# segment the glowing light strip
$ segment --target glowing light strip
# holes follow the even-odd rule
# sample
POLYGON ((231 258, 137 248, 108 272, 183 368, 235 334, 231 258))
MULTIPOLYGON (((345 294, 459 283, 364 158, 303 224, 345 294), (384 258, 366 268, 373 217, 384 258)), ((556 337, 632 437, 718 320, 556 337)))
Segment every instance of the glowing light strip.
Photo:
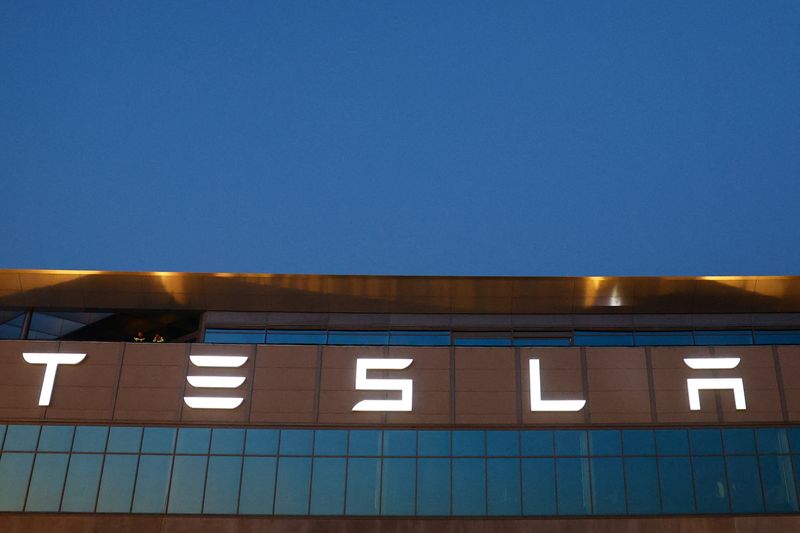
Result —
POLYGON ((190 385, 194 387, 219 388, 237 388, 245 382, 245 377, 206 376, 205 376, 187 376, 187 379, 190 385))
POLYGON ((740 358, 683 358, 686 365, 693 369, 731 369, 736 367, 740 363, 740 358))
POLYGON ((243 398, 219 397, 184 397, 184 400, 187 405, 192 408, 207 409, 234 409, 243 403, 243 398))
POLYGON ((209 356, 191 355, 190 360, 195 366, 202 367, 233 368, 241 367, 246 362, 248 358, 247 356, 209 356))

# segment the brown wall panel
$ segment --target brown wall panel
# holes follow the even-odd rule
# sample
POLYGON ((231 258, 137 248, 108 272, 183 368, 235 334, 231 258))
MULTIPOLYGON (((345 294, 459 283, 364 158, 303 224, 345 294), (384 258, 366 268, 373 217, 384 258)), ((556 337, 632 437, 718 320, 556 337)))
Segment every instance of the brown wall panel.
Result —
POLYGON ((800 346, 778 346, 777 351, 781 370, 782 384, 786 400, 788 417, 790 421, 800 421, 800 346))
POLYGON ((394 412, 386 413, 386 422, 402 424, 447 424, 449 420, 450 398, 450 348, 414 347, 389 347, 388 356, 392 358, 412 358, 413 362, 407 369, 394 373, 393 377, 413 380, 413 412, 394 412))
POLYGON ((113 419, 121 421, 179 422, 182 409, 188 359, 186 356, 188 345, 176 344, 126 343, 124 347, 123 362, 113 419), (161 375, 159 379, 154 381, 151 376, 161 375))
POLYGON ((589 391, 588 404, 592 423, 652 423, 645 351, 643 348, 603 348, 586 348, 586 355, 589 391))
POLYGON ((455 422, 466 424, 513 424, 517 422, 517 387, 515 353, 513 348, 455 348, 455 422))
POLYGON ((718 393, 718 400, 721 406, 724 421, 733 423, 752 422, 778 422, 783 420, 778 382, 774 362, 772 347, 766 346, 734 346, 715 348, 715 357, 740 357, 741 361, 735 369, 716 371, 715 377, 742 377, 745 393, 747 410, 736 410, 732 391, 722 391, 718 393))
POLYGON ((529 360, 534 359, 540 360, 540 372, 542 400, 578 400, 587 398, 583 385, 581 357, 580 348, 524 348, 519 350, 522 391, 521 403, 522 407, 522 420, 524 424, 580 424, 585 422, 585 409, 577 412, 551 412, 531 411, 529 360))
POLYGON ((250 421, 254 423, 280 423, 309 424, 315 422, 318 354, 319 346, 305 346, 259 345, 256 350, 252 403, 250 411, 250 421))
POLYGON ((714 377, 711 371, 692 370, 682 361, 686 357, 712 357, 712 351, 708 347, 688 347, 654 347, 650 349, 653 369, 653 379, 655 394, 656 411, 659 422, 670 423, 716 423, 720 422, 717 406, 717 393, 713 391, 700 391, 701 411, 690 411, 686 379, 695 378, 714 377))
MULTIPOLYGON (((39 407, 38 402, 45 370, 45 365, 33 365, 25 362, 22 353, 27 352, 57 352, 58 343, 46 341, 0 341, 0 417, 11 419, 39 419, 45 417, 45 407, 39 407)), ((57 373, 53 394, 54 398, 59 385, 61 377, 57 373)))
MULTIPOLYGON (((376 412, 356 412, 351 410, 359 401, 369 399, 392 399, 399 398, 399 392, 386 393, 379 391, 355 391, 355 382, 356 360, 360 358, 383 358, 388 356, 388 348, 380 346, 348 347, 326 346, 322 348, 322 361, 319 409, 319 422, 333 424, 367 424, 382 423, 385 419, 384 413, 376 412)), ((368 377, 380 378, 389 376, 400 379, 405 377, 405 371, 369 371, 368 377)))

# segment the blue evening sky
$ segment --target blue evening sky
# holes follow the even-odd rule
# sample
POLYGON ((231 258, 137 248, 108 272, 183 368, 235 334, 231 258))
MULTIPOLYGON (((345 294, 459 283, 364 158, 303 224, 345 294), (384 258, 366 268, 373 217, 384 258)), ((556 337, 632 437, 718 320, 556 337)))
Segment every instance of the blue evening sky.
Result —
POLYGON ((251 272, 478 275, 633 275, 800 274, 800 3, 796 1, 397 1, 77 2, 9 0, 0 9, 0 209, 4 223, 0 245, 0 268, 50 268, 251 272))

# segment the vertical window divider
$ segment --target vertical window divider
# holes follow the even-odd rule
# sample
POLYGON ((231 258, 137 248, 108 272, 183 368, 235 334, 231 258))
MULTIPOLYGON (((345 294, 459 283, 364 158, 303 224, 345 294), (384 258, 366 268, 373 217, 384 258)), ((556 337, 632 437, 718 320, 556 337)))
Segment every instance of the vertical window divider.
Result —
POLYGON ((314 473, 315 459, 316 457, 315 452, 316 430, 312 430, 311 454, 310 459, 310 470, 308 492, 308 500, 307 504, 306 515, 310 515, 311 513, 312 489, 314 481, 314 473))
POLYGON ((65 472, 64 480, 62 484, 61 496, 59 500, 58 511, 60 512, 62 508, 63 504, 63 500, 65 491, 66 481, 68 478, 73 455, 73 449, 78 425, 73 426, 73 430, 72 437, 68 453, 68 457, 67 466, 65 472))
POLYGON ((344 494, 343 503, 343 515, 347 515, 348 489, 349 460, 350 456, 350 430, 346 430, 346 435, 345 463, 344 481, 344 485, 343 490, 344 494))
POLYGON ((275 510, 277 498, 277 490, 278 476, 280 464, 280 458, 282 435, 282 430, 279 430, 277 435, 278 439, 275 458, 276 460, 275 467, 275 471, 273 483, 273 492, 272 515, 275 515, 275 510))
POLYGON ((108 453, 108 444, 110 439, 111 427, 106 425, 107 430, 106 433, 105 444, 103 448, 103 457, 96 492, 93 510, 93 512, 97 512, 97 505, 99 498, 99 494, 102 484, 106 460, 108 453))

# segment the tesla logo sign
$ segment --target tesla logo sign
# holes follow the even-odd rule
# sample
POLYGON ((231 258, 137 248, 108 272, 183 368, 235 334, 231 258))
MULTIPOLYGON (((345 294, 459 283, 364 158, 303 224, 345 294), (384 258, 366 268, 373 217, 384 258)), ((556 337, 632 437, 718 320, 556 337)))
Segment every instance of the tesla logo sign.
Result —
MULTIPOLYGON (((228 355, 190 355, 191 373, 186 379, 192 393, 183 397, 186 405, 193 409, 216 409, 229 410, 238 408, 244 402, 244 396, 237 392, 247 379, 244 375, 235 375, 248 360, 248 356, 228 355)), ((352 411, 393 412, 411 412, 413 407, 413 379, 367 377, 369 372, 382 371, 400 372, 409 368, 414 360, 410 358, 357 358, 355 368, 355 380, 354 389, 360 391, 379 391, 399 393, 399 398, 387 399, 370 398, 359 401, 352 407, 352 411)), ((690 411, 701 411, 700 390, 732 390, 736 410, 746 410, 745 387, 741 377, 690 377, 686 381, 690 411)), ((22 358, 29 364, 45 366, 39 400, 39 406, 49 406, 59 365, 77 365, 87 357, 85 353, 25 353, 22 358)), ((540 360, 531 358, 527 361, 530 381, 530 411, 535 412, 578 412, 586 406, 586 399, 543 399, 540 360)), ((713 357, 709 358, 684 358, 684 362, 691 370, 706 371, 732 370, 738 366, 741 358, 731 357, 713 357)))

